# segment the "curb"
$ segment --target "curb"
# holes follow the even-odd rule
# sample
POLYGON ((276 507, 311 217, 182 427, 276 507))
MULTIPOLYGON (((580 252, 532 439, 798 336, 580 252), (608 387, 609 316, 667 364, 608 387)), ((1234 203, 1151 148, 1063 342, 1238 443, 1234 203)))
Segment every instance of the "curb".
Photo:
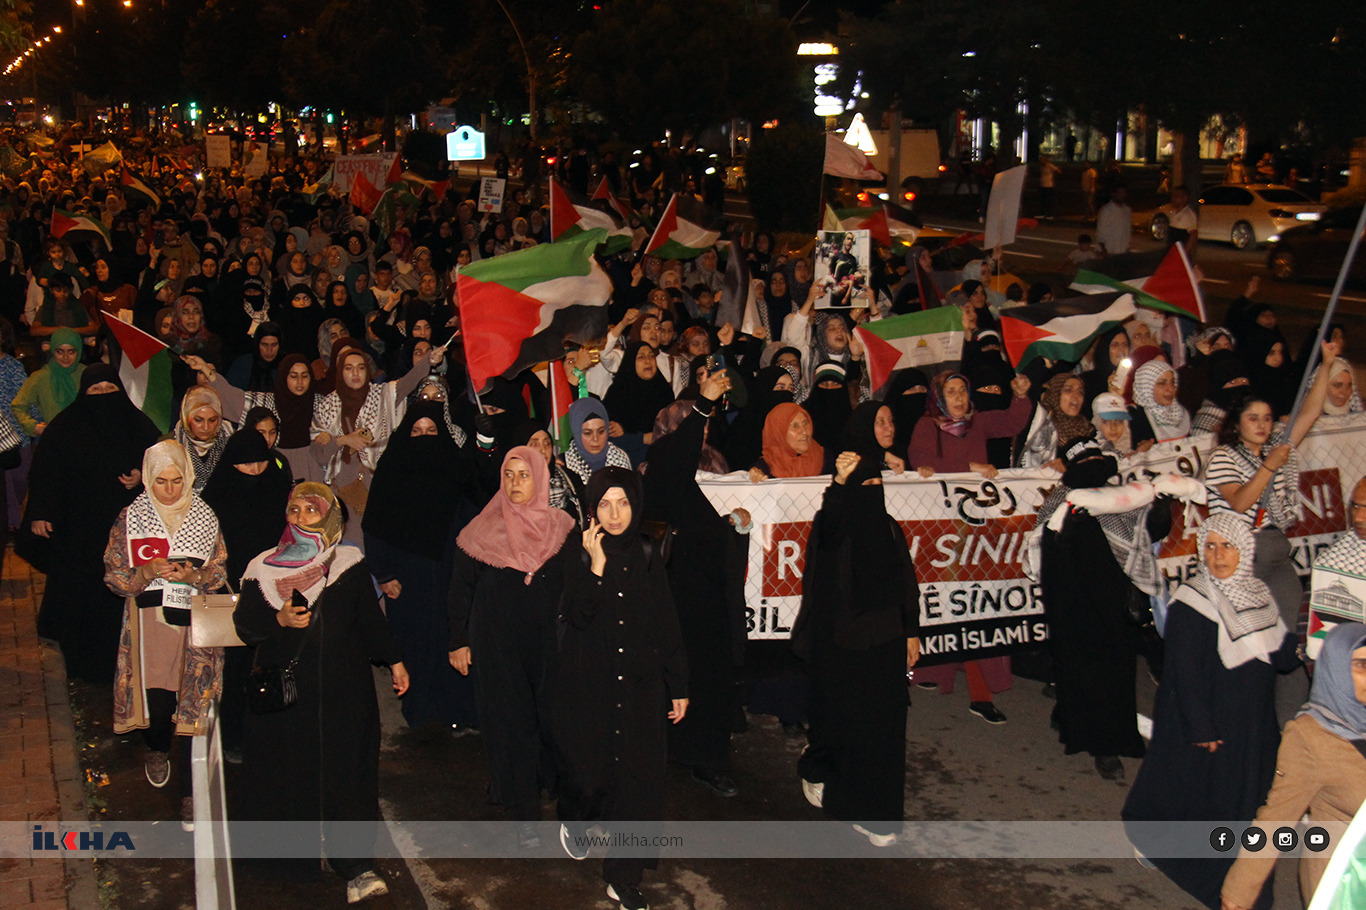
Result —
MULTIPOLYGON (((58 795, 61 822, 81 826, 90 821, 84 795, 84 784, 76 747, 76 737, 68 693, 68 683, 63 656, 50 641, 40 639, 41 654, 51 745, 53 773, 58 795)), ((65 858, 68 910, 99 910, 100 904, 94 860, 65 858)))

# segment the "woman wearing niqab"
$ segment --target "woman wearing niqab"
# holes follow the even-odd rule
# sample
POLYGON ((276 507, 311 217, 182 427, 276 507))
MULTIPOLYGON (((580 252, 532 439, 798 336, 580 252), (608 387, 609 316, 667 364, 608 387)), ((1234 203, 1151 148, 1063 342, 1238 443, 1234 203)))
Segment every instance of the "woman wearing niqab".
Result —
POLYGON ((60 642, 69 677, 106 684, 113 679, 123 610, 122 600, 104 585, 104 553, 110 530, 121 511, 138 496, 143 453, 161 435, 152 421, 129 400, 112 366, 94 363, 82 375, 76 400, 51 421, 34 453, 29 478, 29 497, 22 525, 28 531, 16 545, 20 555, 48 575, 38 619, 39 635, 60 642), (101 392, 109 382, 115 390, 101 392))

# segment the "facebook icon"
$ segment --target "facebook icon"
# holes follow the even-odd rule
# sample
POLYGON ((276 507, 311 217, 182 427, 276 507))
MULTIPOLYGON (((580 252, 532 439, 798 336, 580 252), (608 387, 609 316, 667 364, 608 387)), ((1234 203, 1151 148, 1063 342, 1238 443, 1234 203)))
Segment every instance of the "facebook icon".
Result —
POLYGON ((1234 848, 1237 842, 1233 831, 1227 827, 1218 827, 1211 832, 1210 837, 1210 843, 1212 848, 1219 852, 1226 852, 1234 848))

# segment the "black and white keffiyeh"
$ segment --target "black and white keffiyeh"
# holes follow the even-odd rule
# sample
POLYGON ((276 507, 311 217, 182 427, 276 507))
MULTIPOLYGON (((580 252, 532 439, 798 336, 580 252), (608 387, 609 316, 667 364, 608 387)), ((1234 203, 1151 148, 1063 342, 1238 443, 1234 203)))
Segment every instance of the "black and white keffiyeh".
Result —
POLYGON ((1218 648, 1221 664, 1231 669, 1255 659, 1270 663, 1272 654, 1281 647, 1287 631, 1269 587, 1253 574, 1256 544, 1251 528, 1234 513, 1220 512, 1211 515, 1198 532, 1197 556, 1199 560, 1199 573, 1187 581, 1174 595, 1174 600, 1182 601, 1218 626, 1218 648), (1217 533, 1238 551, 1240 559, 1236 571, 1227 579, 1214 578, 1203 558, 1210 533, 1217 533))
MULTIPOLYGON (((587 483, 594 472, 587 462, 578 452, 576 448, 571 446, 565 453, 565 467, 579 476, 583 483, 587 483)), ((620 467, 631 471, 632 465, 629 458, 623 450, 608 442, 606 453, 606 467, 620 467)))
MULTIPOLYGON (((1146 522, 1154 501, 1153 495, 1148 494, 1138 497, 1142 504, 1122 511, 1110 511, 1103 502, 1110 501, 1113 508, 1122 509, 1127 503, 1122 500, 1131 485, 1082 490, 1074 490, 1060 484, 1051 491, 1037 510, 1036 528, 1043 529, 1059 507, 1065 506, 1070 494, 1075 500, 1079 494, 1086 499, 1086 511, 1096 519, 1118 564, 1134 585, 1146 594, 1157 595, 1163 590, 1162 574, 1153 551, 1153 542, 1147 530, 1146 522)), ((1073 507, 1081 507, 1081 503, 1073 502, 1073 507)))
MULTIPOLYGON (((1284 531, 1291 529, 1299 520, 1298 492, 1300 487, 1300 465, 1297 451, 1292 447, 1287 462, 1274 475, 1272 480, 1265 489, 1258 505, 1267 512, 1275 526, 1284 531)), ((1236 446, 1227 447, 1248 478, 1253 477, 1270 451, 1284 442, 1281 433, 1276 433, 1255 453, 1240 441, 1236 446)))

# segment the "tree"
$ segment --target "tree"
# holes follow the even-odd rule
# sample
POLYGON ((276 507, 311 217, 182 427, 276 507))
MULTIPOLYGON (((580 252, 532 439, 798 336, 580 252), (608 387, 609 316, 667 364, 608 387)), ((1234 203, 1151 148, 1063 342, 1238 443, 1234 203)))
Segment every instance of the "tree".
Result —
POLYGON ((191 0, 169 0, 166 4, 153 7, 143 3, 126 9, 120 4, 89 4, 73 31, 77 49, 72 59, 76 89, 89 97, 158 105, 183 101, 184 82, 180 66, 181 50, 191 13, 198 5, 191 0))
POLYGON ((818 222, 823 208, 821 197, 825 142, 822 132, 815 124, 788 123, 756 132, 747 161, 748 196, 755 218, 759 224, 776 231, 809 232, 818 222))
POLYGON ((652 2, 648 0, 613 0, 598 16, 592 28, 575 40, 569 65, 581 99, 634 139, 658 138, 667 128, 679 132, 739 116, 758 122, 790 111, 799 81, 795 39, 784 20, 750 13, 740 0, 695 0, 685 4, 652 2))
POLYGON ((395 121, 397 112, 425 107, 432 98, 432 86, 444 84, 439 46, 440 30, 427 26, 422 0, 328 0, 312 26, 301 28, 284 40, 282 64, 283 86, 286 96, 297 103, 357 111, 382 116, 385 148, 395 148, 395 121))
POLYGON ((182 67, 190 91, 211 105, 225 107, 237 112, 259 111, 282 97, 280 62, 286 34, 301 29, 309 12, 317 13, 317 4, 286 5, 274 0, 210 0, 194 18, 185 37, 182 67))

